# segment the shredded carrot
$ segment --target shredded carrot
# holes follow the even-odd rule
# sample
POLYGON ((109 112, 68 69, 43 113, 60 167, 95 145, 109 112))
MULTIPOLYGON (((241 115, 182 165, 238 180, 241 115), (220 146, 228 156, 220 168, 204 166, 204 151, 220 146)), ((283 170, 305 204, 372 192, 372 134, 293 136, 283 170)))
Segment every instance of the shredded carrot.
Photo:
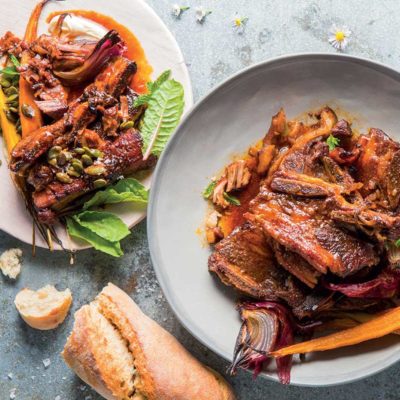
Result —
POLYGON ((294 354, 300 354, 319 351, 324 351, 353 345, 390 334, 400 329, 400 306, 390 310, 354 327, 325 336, 282 348, 269 354, 274 357, 281 357, 294 354))
MULTIPOLYGON (((20 107, 19 111, 22 130, 22 136, 25 137, 43 125, 42 115, 34 100, 34 95, 29 85, 21 75, 19 82, 19 97, 20 107), (34 112, 34 116, 31 118, 25 116, 22 112, 21 108, 24 104, 30 106, 34 112)), ((36 5, 31 15, 27 25, 24 37, 24 41, 28 44, 35 40, 37 37, 39 18, 44 6, 50 1, 48 0, 43 0, 36 5)), ((28 64, 30 57, 28 51, 23 51, 21 58, 21 65, 28 64)))
POLYGON ((7 150, 9 156, 14 146, 20 141, 20 135, 17 133, 15 124, 8 119, 4 110, 7 108, 6 102, 6 98, 2 90, 0 90, 0 121, 1 127, 7 150))

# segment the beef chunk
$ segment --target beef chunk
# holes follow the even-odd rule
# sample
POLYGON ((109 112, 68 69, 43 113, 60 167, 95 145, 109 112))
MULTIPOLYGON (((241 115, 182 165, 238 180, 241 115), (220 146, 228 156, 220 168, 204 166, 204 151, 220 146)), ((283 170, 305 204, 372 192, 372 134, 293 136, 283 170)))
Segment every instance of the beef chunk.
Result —
POLYGON ((351 274, 363 268, 376 265, 379 259, 372 245, 352 235, 336 226, 327 216, 329 212, 325 200, 297 198, 287 195, 274 193, 263 187, 260 194, 252 201, 247 218, 261 226, 265 233, 290 250, 300 255, 320 273, 326 274, 328 270, 337 275, 343 277, 351 274))
POLYGON ((303 303, 305 296, 303 289, 292 279, 288 273, 277 265, 273 252, 268 243, 262 231, 253 224, 246 222, 245 224, 235 229, 228 237, 224 239, 215 246, 215 250, 209 259, 208 265, 210 271, 216 273, 221 280, 227 285, 232 286, 241 292, 247 295, 258 299, 279 300, 283 300, 293 307, 299 306, 303 303))

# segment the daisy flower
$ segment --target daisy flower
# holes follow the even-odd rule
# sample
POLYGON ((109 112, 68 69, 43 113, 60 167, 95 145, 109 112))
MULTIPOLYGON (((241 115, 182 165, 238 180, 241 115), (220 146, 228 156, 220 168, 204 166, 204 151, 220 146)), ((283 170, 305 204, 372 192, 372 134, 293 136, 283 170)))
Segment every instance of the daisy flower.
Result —
POLYGON ((349 39, 352 33, 351 30, 346 27, 347 26, 338 27, 335 25, 333 25, 329 32, 329 39, 328 37, 329 42, 336 50, 343 51, 347 46, 349 42, 349 39))
POLYGON ((172 14, 177 18, 179 18, 183 12, 187 10, 191 8, 188 6, 181 6, 177 4, 173 4, 172 9, 172 14))
POLYGON ((197 7, 196 10, 196 16, 197 22, 202 23, 203 23, 205 19, 208 15, 212 13, 212 11, 210 10, 206 10, 202 7, 197 7))
POLYGON ((245 26, 248 20, 248 17, 241 17, 237 15, 236 15, 233 20, 233 26, 234 28, 237 33, 242 34, 244 31, 245 26))

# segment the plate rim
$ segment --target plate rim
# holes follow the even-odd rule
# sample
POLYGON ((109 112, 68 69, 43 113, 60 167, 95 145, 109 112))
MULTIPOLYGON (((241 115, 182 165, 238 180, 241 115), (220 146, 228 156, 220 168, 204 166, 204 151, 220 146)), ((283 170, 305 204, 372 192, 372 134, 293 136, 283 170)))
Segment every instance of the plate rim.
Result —
MULTIPOLYGON (((154 223, 156 216, 156 204, 158 189, 157 183, 160 177, 164 162, 169 156, 173 145, 179 139, 181 130, 188 122, 193 114, 217 92, 221 90, 226 86, 248 74, 259 69, 294 61, 308 60, 346 61, 366 66, 393 78, 395 76, 400 82, 400 70, 381 62, 364 57, 338 53, 316 52, 302 52, 282 55, 261 61, 239 70, 226 78, 220 83, 211 89, 189 110, 181 121, 160 157, 152 176, 153 188, 150 192, 146 225, 149 250, 153 268, 164 295, 175 316, 185 329, 197 340, 203 345, 227 361, 231 363, 232 357, 215 348, 198 333, 185 312, 180 309, 171 290, 168 289, 168 279, 163 275, 162 261, 157 246, 154 223)), ((358 370, 356 374, 345 378, 341 381, 314 383, 291 382, 290 386, 305 387, 328 387, 352 383, 379 373, 388 368, 400 360, 400 351, 394 353, 379 364, 378 368, 366 370, 364 374, 362 369, 358 370)), ((265 374, 259 374, 265 379, 275 382, 280 382, 277 377, 265 374)))

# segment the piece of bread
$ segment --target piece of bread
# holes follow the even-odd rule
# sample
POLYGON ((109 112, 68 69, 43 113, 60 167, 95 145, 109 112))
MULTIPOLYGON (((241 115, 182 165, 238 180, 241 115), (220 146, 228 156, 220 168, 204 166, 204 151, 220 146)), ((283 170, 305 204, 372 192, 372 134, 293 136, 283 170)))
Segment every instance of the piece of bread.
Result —
POLYGON ((21 264, 22 250, 18 248, 14 248, 7 250, 1 254, 0 259, 0 269, 4 275, 9 277, 11 279, 16 279, 20 273, 21 269, 21 264))
POLYGON ((66 317, 72 302, 72 296, 69 289, 59 292, 54 286, 48 285, 36 291, 26 288, 20 291, 17 295, 14 302, 17 309, 21 316, 27 324, 33 328, 41 330, 47 330, 54 329, 62 323, 66 317))
POLYGON ((127 294, 113 284, 108 284, 93 302, 76 311, 74 327, 62 353, 67 364, 76 372, 78 376, 108 400, 234 400, 235 396, 226 381, 217 373, 203 365, 187 352, 177 340, 155 322, 145 315, 127 294))

